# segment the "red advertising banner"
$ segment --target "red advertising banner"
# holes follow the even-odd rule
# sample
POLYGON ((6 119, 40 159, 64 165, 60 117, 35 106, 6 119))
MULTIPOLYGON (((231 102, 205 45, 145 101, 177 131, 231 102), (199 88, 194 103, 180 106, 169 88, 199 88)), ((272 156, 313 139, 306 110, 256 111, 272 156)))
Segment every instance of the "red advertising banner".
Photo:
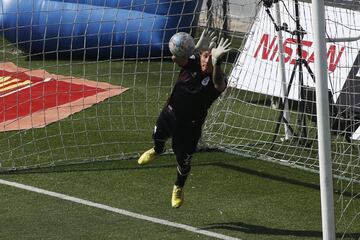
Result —
POLYGON ((109 84, 110 83, 91 81, 86 79, 76 78, 70 76, 66 76, 51 74, 43 70, 30 70, 18 67, 14 63, 7 62, 5 63, 0 63, 0 132, 4 131, 44 127, 49 124, 65 118, 70 115, 85 109, 110 97, 118 95, 127 90, 126 88, 109 84))

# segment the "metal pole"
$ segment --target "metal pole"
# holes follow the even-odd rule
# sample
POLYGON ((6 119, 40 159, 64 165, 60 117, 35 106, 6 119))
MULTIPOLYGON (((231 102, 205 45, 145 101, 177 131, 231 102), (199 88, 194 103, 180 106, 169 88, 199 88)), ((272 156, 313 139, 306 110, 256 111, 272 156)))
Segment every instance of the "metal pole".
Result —
POLYGON ((228 12, 229 4, 229 0, 223 0, 222 8, 223 10, 223 25, 221 30, 224 37, 225 38, 229 38, 228 35, 228 30, 229 32, 228 25, 228 12))
POLYGON ((212 27, 214 26, 213 17, 213 12, 212 14, 213 8, 213 4, 212 0, 207 0, 206 5, 207 5, 207 9, 206 24, 207 27, 212 27))
POLYGON ((305 98, 304 93, 303 72, 303 61, 304 61, 302 53, 302 48, 303 30, 300 23, 299 1, 295 0, 294 2, 295 6, 295 16, 296 30, 295 30, 297 42, 297 60, 299 85, 298 88, 299 94, 298 92, 300 106, 299 109, 298 124, 301 128, 301 141, 305 143, 306 145, 307 139, 307 130, 305 114, 305 102, 304 104, 305 98))
POLYGON ((334 213, 333 190, 332 165, 331 152, 331 141, 329 117, 328 83, 327 72, 326 36, 325 33, 325 13, 324 0, 312 0, 312 20, 314 40, 315 56, 315 68, 316 90, 317 121, 318 125, 318 141, 319 157, 320 179, 321 206, 323 239, 330 240, 335 240, 335 226, 334 213))
MULTIPOLYGON (((284 53, 283 38, 282 31, 279 29, 277 32, 278 37, 279 55, 279 59, 281 75, 282 91, 282 98, 284 106, 283 110, 284 112, 284 116, 283 114, 284 120, 285 118, 289 124, 290 120, 290 117, 288 105, 288 97, 286 77, 285 66, 284 53)), ((279 3, 276 3, 275 5, 277 26, 281 26, 281 20, 279 3)), ((285 133, 285 140, 286 140, 290 139, 292 134, 289 128, 287 123, 284 123, 285 133)))

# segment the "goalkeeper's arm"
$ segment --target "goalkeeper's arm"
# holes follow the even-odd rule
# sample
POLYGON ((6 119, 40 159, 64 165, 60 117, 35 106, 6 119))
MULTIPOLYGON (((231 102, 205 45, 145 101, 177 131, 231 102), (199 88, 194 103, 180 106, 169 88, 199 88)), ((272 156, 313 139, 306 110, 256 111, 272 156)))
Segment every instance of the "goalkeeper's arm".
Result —
POLYGON ((212 77, 215 89, 216 89, 220 92, 222 92, 226 89, 227 85, 226 77, 222 69, 221 68, 221 63, 217 64, 216 63, 213 69, 213 72, 212 77))

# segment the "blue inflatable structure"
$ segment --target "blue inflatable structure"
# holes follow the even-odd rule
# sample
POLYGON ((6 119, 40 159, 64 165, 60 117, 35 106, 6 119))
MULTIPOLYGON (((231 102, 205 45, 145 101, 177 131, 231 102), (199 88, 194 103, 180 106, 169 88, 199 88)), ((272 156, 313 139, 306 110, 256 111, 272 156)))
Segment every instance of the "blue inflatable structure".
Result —
POLYGON ((203 1, 175 0, 0 0, 0 29, 3 36, 20 49, 31 54, 49 54, 54 53, 61 57, 109 59, 157 57, 170 55, 167 45, 172 35, 178 31, 188 32, 197 23, 193 13, 198 13, 203 1))

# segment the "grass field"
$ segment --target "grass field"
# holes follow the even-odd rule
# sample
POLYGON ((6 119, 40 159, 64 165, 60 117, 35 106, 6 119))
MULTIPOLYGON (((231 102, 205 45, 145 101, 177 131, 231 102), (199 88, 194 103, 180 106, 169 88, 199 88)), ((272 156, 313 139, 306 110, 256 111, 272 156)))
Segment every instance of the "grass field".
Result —
MULTIPOLYGON (((186 187, 184 206, 179 209, 172 209, 170 205, 170 195, 175 173, 175 161, 172 155, 163 156, 151 165, 143 167, 137 166, 135 161, 115 161, 27 171, 1 175, 1 179, 22 183, 142 214, 188 225, 242 239, 321 239, 321 229, 318 175, 278 165, 221 153, 197 153, 195 157, 193 170, 186 187)), ((192 239, 210 239, 209 237, 162 225, 151 223, 50 197, 5 186, 0 185, 1 191, 0 205, 2 209, 0 239, 192 239)), ((360 236, 360 230, 351 233, 347 239, 355 239, 360 236)))
MULTIPOLYGON (((241 239, 322 239, 318 175, 271 163, 218 152, 198 153, 194 156, 192 173, 185 188, 185 205, 179 209, 172 209, 170 205, 170 195, 175 176, 175 161, 173 155, 164 155, 149 166, 141 167, 136 164, 137 155, 151 146, 151 133, 156 117, 172 87, 178 69, 169 61, 139 61, 90 62, 43 59, 29 59, 22 55, 11 54, 13 47, 5 42, 3 60, 13 62, 21 67, 46 70, 52 73, 83 77, 97 81, 103 81, 131 88, 126 92, 44 128, 0 133, 1 167, 15 167, 44 165, 53 167, 0 173, 0 179, 21 183, 144 215, 179 223, 241 239), (73 164, 85 161, 89 163, 73 164)), ((0 239, 181 239, 211 239, 211 237, 164 225, 158 224, 12 187, 0 185, 0 239)), ((345 239, 358 239, 360 235, 360 223, 358 217, 346 232, 345 239)), ((360 191, 355 188, 334 196, 346 200, 360 191)), ((345 228, 341 225, 336 233, 340 239, 343 235, 345 228)), ((341 208, 338 203, 336 207, 337 217, 341 208)), ((251 107, 247 107, 245 111, 251 111, 251 107)), ((351 212, 359 212, 358 208, 351 212)), ((254 136, 254 132, 248 134, 254 136)))
MULTIPOLYGON (((136 161, 130 160, 102 162, 52 168, 24 171, 0 175, 1 179, 25 184, 145 215, 187 225, 241 239, 321 239, 320 198, 318 175, 279 165, 251 159, 241 158, 237 156, 213 152, 213 153, 196 153, 192 173, 186 186, 184 206, 179 209, 172 209, 170 205, 170 194, 175 175, 175 161, 172 155, 162 156, 151 165, 143 167, 137 165, 136 161)), ((0 204, 2 211, 0 220, 1 228, 0 239, 193 239, 211 239, 210 237, 163 225, 149 222, 39 194, 6 186, 0 185, 1 193, 0 204)), ((360 233, 357 225, 347 232, 345 239, 359 239, 360 233)), ((337 237, 341 237, 344 233, 338 230, 337 237)))

